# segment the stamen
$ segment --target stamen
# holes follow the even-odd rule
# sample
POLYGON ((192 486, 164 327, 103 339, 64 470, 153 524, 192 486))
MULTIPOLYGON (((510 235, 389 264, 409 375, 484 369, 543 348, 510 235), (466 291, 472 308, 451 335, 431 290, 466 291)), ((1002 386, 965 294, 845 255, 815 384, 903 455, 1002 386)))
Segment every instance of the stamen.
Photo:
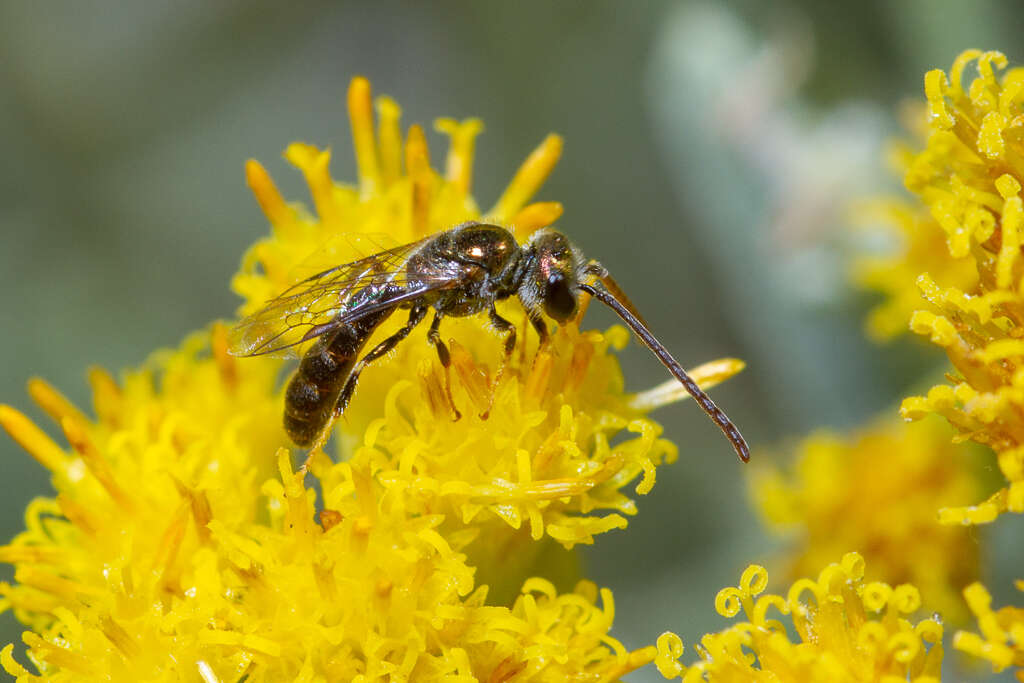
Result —
POLYGON ((139 644, 128 633, 124 628, 117 623, 109 616, 103 616, 100 620, 100 626, 101 630, 110 642, 124 655, 129 658, 137 657, 141 651, 139 644))
POLYGON ((565 210, 560 202, 536 202, 526 206, 517 213, 510 223, 511 229, 520 241, 526 240, 532 233, 541 228, 547 227, 555 223, 565 210))
POLYGON ((384 189, 388 187, 401 176, 402 168, 402 141, 399 123, 401 112, 399 105, 392 99, 386 96, 380 96, 376 101, 379 128, 378 132, 382 182, 384 189))
POLYGON ((81 457, 86 466, 117 504, 126 509, 134 508, 128 494, 117 484, 110 464, 98 450, 92 442, 83 424, 72 419, 65 418, 61 425, 70 444, 81 457))
POLYGON ((24 643, 32 651, 34 656, 38 657, 45 661, 48 667, 56 667, 67 672, 72 672, 88 678, 96 671, 90 658, 66 648, 51 643, 33 632, 25 631, 22 637, 24 643))
POLYGON ((951 95, 954 97, 965 97, 962 86, 962 79, 963 73, 968 64, 982 55, 982 51, 977 49, 968 49, 961 53, 954 61, 950 70, 949 75, 951 95))
POLYGON ((94 365, 88 372, 88 381, 92 389, 93 399, 93 407, 97 417, 101 421, 115 426, 119 424, 118 415, 121 408, 122 392, 113 376, 105 369, 94 365))
POLYGON ((228 328, 222 321, 218 321, 212 326, 211 341, 211 349, 224 385, 232 389, 236 388, 238 381, 238 370, 235 358, 228 354, 228 328))
POLYGON ((208 542, 211 535, 208 526, 213 517, 211 506, 204 490, 194 490, 172 475, 171 477, 180 496, 189 501, 195 528, 199 539, 204 543, 208 542))
POLYGON ((59 424, 63 418, 68 417, 83 422, 88 422, 86 416, 52 385, 40 378, 33 378, 28 381, 28 392, 30 396, 41 409, 56 422, 59 424))
POLYGON ((182 501, 164 532, 158 544, 157 551, 152 558, 151 570, 160 574, 162 581, 171 576, 173 566, 177 557, 185 534, 190 513, 190 504, 186 501, 182 501))
POLYGON ((535 405, 540 403, 547 392, 554 364, 554 358, 548 349, 539 349, 535 356, 532 367, 526 379, 523 395, 535 405))
POLYGON ((333 195, 333 184, 329 172, 330 150, 320 150, 314 146, 302 143, 291 143, 285 153, 285 158, 303 172, 312 196, 316 210, 322 222, 329 225, 336 225, 338 221, 337 207, 333 195))
POLYGON ((365 199, 375 194, 380 186, 380 175, 372 114, 371 89, 369 81, 362 77, 354 77, 350 83, 347 100, 358 172, 361 197, 365 199))
POLYGON ((90 509, 64 494, 57 495, 57 503, 62 515, 66 518, 75 526, 77 530, 88 536, 96 537, 98 531, 103 525, 101 521, 94 515, 90 509))
POLYGON ((457 342, 453 340, 450 345, 451 366, 455 371, 456 375, 475 407, 477 413, 487 408, 489 400, 490 381, 484 368, 478 365, 467 349, 457 342))
POLYGON ((294 211, 287 205, 266 169, 257 160, 249 159, 245 165, 246 181, 254 195, 263 212, 275 229, 291 224, 295 220, 294 211))
MULTIPOLYGON (((644 412, 648 412, 666 405, 690 398, 688 391, 677 380, 673 379, 664 382, 650 389, 633 395, 629 402, 629 406, 633 409, 644 412)), ((725 358, 706 363, 688 371, 689 376, 693 379, 702 390, 706 390, 728 379, 742 371, 746 365, 742 360, 731 358, 725 358)))
POLYGON ((475 138, 485 129, 480 119, 472 118, 459 122, 451 118, 442 118, 435 121, 435 130, 450 135, 450 145, 446 161, 445 176, 461 193, 468 194, 471 189, 475 144, 475 138))
POLYGON ((494 207, 486 215, 500 222, 508 222, 533 196, 553 170, 561 155, 563 147, 563 138, 551 133, 528 157, 521 166, 494 207))
POLYGON ((32 420, 12 407, 5 405, 0 405, 0 424, 9 435, 16 442, 46 468, 55 473, 62 473, 67 470, 70 460, 63 450, 48 436, 38 428, 32 420))
POLYGON ((25 676, 25 680, 32 680, 32 674, 13 658, 13 644, 7 644, 0 652, 0 666, 8 673, 20 680, 25 676))
POLYGON ((429 229, 429 218, 431 198, 431 177, 429 153, 423 129, 419 125, 413 124, 409 130, 405 150, 407 171, 412 181, 412 231, 415 238, 428 234, 429 229))

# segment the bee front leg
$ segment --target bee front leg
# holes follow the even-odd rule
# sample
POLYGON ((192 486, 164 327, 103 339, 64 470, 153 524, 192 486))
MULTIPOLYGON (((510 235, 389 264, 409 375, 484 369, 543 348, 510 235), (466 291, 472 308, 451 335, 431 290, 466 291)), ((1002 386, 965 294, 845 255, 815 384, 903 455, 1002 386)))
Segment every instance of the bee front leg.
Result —
POLYGON ((440 362, 444 370, 445 376, 445 389, 446 397, 453 414, 453 421, 457 421, 461 418, 461 414, 455 405, 451 389, 451 375, 450 371, 451 359, 449 351, 440 336, 439 331, 439 327, 443 314, 438 311, 435 315, 428 332, 428 340, 436 348, 440 362))
POLYGON ((544 320, 542 315, 538 314, 531 314, 529 317, 530 322, 539 336, 539 346, 538 350, 543 349, 549 343, 549 330, 547 324, 544 320))
POLYGON ((497 391, 515 348, 517 336, 515 325, 499 316, 492 302, 489 313, 489 319, 496 329, 506 333, 503 357, 492 386, 487 409, 480 415, 481 419, 487 419, 495 401, 497 391))

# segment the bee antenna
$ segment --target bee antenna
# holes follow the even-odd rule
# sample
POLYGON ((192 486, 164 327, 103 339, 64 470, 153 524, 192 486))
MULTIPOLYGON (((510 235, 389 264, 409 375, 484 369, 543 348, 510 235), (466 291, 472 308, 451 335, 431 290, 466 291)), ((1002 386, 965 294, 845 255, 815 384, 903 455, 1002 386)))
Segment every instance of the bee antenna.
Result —
POLYGON ((714 423, 718 426, 731 443, 736 453, 743 462, 748 462, 750 457, 749 446, 733 422, 692 379, 661 343, 657 340, 639 318, 635 315, 612 294, 603 288, 580 282, 578 287, 611 308, 631 329, 683 386, 714 423))

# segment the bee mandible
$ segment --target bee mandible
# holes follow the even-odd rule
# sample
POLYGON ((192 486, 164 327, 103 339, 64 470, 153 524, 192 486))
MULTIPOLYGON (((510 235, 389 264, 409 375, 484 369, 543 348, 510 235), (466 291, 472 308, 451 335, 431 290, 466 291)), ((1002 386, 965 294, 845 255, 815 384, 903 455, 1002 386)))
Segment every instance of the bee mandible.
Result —
POLYGON ((228 351, 235 356, 288 355, 305 342, 316 339, 288 383, 285 395, 284 426, 294 444, 315 451, 327 438, 332 421, 343 413, 354 393, 360 375, 367 365, 389 353, 433 310, 427 339, 435 347, 446 376, 445 392, 455 420, 460 417, 451 395, 449 351, 438 330, 443 318, 486 313, 493 327, 504 335, 504 356, 495 387, 516 345, 516 327, 497 313, 495 302, 517 295, 544 347, 549 335, 546 317, 563 326, 577 315, 582 291, 610 307, 667 368, 729 440, 741 461, 749 461, 749 446, 731 420, 691 378, 653 334, 606 269, 596 261, 588 261, 563 233, 549 227, 535 231, 523 246, 503 227, 473 220, 414 242, 320 272, 294 285, 232 329, 228 351), (407 324, 359 358, 372 333, 398 309, 409 310, 407 324))

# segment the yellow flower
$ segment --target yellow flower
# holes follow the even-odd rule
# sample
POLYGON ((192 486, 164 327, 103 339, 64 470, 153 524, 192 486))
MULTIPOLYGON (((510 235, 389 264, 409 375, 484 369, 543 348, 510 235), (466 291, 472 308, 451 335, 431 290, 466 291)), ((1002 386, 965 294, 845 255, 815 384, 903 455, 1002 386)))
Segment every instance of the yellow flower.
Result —
MULTIPOLYGON (((975 583, 965 589, 964 595, 971 610, 977 618, 980 634, 961 631, 956 632, 952 645, 957 649, 990 662, 994 672, 1000 672, 1010 666, 1017 667, 1016 678, 1020 681, 1024 681, 1024 607, 1005 607, 997 611, 991 609, 991 596, 981 583, 975 583)), ((1018 581, 1016 585, 1019 591, 1024 591, 1024 581, 1018 581)))
MULTIPOLYGON (((678 385, 637 396, 626 394, 617 360, 611 352, 625 345, 630 335, 618 325, 605 332, 581 331, 576 322, 558 330, 549 349, 539 353, 537 339, 518 301, 499 302, 499 313, 517 325, 518 347, 512 366, 493 387, 502 352, 499 338, 477 318, 445 319, 441 334, 452 340, 453 398, 463 417, 454 422, 444 396, 442 367, 422 325, 387 358, 369 365, 343 418, 335 424, 343 457, 370 464, 375 478, 390 490, 402 491, 412 511, 444 514, 447 526, 476 530, 486 547, 467 549, 490 579, 489 562, 497 557, 507 575, 509 554, 525 565, 542 545, 528 542, 547 537, 567 547, 593 541, 594 535, 624 526, 637 507, 619 489, 642 474, 635 491, 644 495, 654 485, 656 465, 676 459, 676 447, 660 437, 662 427, 645 416, 651 409, 686 396, 678 385), (494 391, 494 405, 487 420, 482 417, 494 391)), ((339 185, 328 176, 329 152, 296 143, 284 156, 303 171, 316 207, 316 217, 285 203, 262 167, 251 161, 247 167, 248 180, 274 230, 249 250, 232 285, 246 300, 240 312, 247 315, 291 283, 297 268, 315 271, 327 263, 305 264, 320 244, 336 245, 328 256, 336 262, 355 260, 379 241, 382 232, 401 245, 467 220, 481 218, 510 226, 520 239, 562 214, 558 203, 527 203, 548 176, 562 151, 561 138, 551 135, 527 158, 495 205, 482 215, 470 194, 474 136, 483 128, 478 120, 437 122, 437 128, 452 138, 443 175, 431 169, 423 131, 414 124, 403 141, 397 104, 386 98, 378 99, 379 126, 373 124, 369 83, 357 77, 350 86, 348 103, 359 171, 359 187, 339 185)), ((726 360, 697 369, 698 380, 711 384, 740 370, 742 363, 726 360)), ((395 332, 405 321, 396 315, 372 337, 367 347, 395 332)))
POLYGON ((979 495, 979 483, 964 462, 963 447, 950 444, 949 428, 934 419, 910 425, 884 419, 846 438, 827 431, 815 434, 801 442, 792 471, 785 473, 761 464, 751 478, 751 491, 764 518, 779 532, 790 532, 795 538, 788 555, 790 578, 807 575, 851 547, 863 555, 871 570, 869 577, 917 585, 928 600, 927 606, 958 622, 967 616, 959 592, 979 575, 979 548, 975 536, 968 528, 939 525, 934 511, 941 506, 973 500, 979 495))
MULTIPOLYGON (((645 412, 683 397, 682 388, 670 383, 637 395, 626 394, 612 350, 627 341, 624 330, 582 331, 574 324, 556 334, 545 353, 527 343, 500 384, 489 420, 478 418, 495 372, 498 342, 477 318, 452 323, 455 400, 464 407, 462 420, 453 424, 438 399, 438 360, 420 334, 367 371, 345 420, 338 425, 344 460, 313 462, 314 487, 294 469, 281 421, 280 360, 264 357, 236 359, 228 355, 225 324, 191 335, 177 351, 163 351, 119 382, 101 370, 91 372, 94 420, 40 379, 30 382, 31 397, 59 424, 70 446, 61 447, 15 408, 0 405, 0 425, 52 474, 57 497, 36 499, 26 511, 26 530, 0 549, 0 561, 15 565, 15 582, 0 585, 0 609, 10 609, 30 628, 23 636, 38 677, 19 664, 10 645, 0 651, 0 666, 21 681, 245 681, 410 680, 562 681, 571 677, 610 682, 655 658, 653 646, 630 651, 608 634, 615 613, 611 593, 585 581, 560 594, 549 580, 530 576, 548 538, 569 546, 626 523, 621 514, 598 516, 600 510, 634 513, 633 503, 618 490, 641 475, 640 493, 653 486, 655 465, 676 455, 645 412), (623 432, 636 435, 610 445, 623 432)), ((453 140, 443 179, 428 166, 422 132, 415 126, 403 144, 394 103, 381 99, 379 135, 372 131, 368 83, 356 78, 348 95, 361 181, 358 189, 335 185, 327 176, 327 154, 293 145, 287 155, 306 172, 320 219, 285 203, 256 163, 247 166, 249 181, 275 230, 250 250, 234 283, 247 313, 285 287, 313 249, 344 232, 372 236, 386 230, 401 242, 479 214, 468 192, 476 122, 438 124, 453 140)), ((561 210, 554 204, 525 205, 556 159, 560 141, 552 136, 526 162, 489 216, 514 223, 522 233, 551 222, 561 210)), ((737 372, 743 364, 726 360, 698 368, 694 378, 708 386, 737 372)), ((347 258, 360 240, 344 240, 332 257, 347 258)))
POLYGON ((849 683, 910 681, 914 683, 938 683, 943 653, 941 642, 943 627, 939 621, 930 619, 913 623, 906 617, 921 608, 920 592, 912 585, 904 584, 894 588, 885 583, 864 581, 864 561, 857 553, 848 553, 840 563, 827 566, 815 580, 804 578, 793 583, 786 596, 769 594, 757 597, 766 588, 768 577, 764 568, 753 564, 743 573, 738 587, 723 589, 716 598, 716 611, 729 618, 743 611, 750 621, 738 623, 721 632, 704 635, 697 650, 701 660, 687 667, 677 661, 683 653, 683 643, 674 633, 665 633, 658 639, 656 664, 666 679, 679 677, 688 683, 704 682, 711 683, 849 683), (786 623, 768 616, 769 607, 791 617, 786 623))
POLYGON ((921 308, 921 294, 913 284, 921 273, 930 273, 935 280, 964 291, 971 291, 976 285, 979 275, 970 259, 950 259, 945 235, 927 210, 899 199, 882 199, 865 203, 856 209, 856 221, 883 226, 890 240, 899 245, 893 254, 859 257, 853 268, 853 279, 863 287, 881 293, 884 299, 869 312, 867 326, 868 335, 878 341, 887 341, 908 331, 908 321, 913 313, 921 308))
POLYGON ((1024 308, 1024 261, 1020 250, 1024 211, 1020 193, 1024 170, 1024 117, 1019 113, 1024 95, 1024 69, 1005 69, 1006 59, 1001 53, 970 50, 958 56, 948 75, 936 69, 925 76, 930 131, 925 149, 908 159, 905 184, 919 198, 931 216, 925 220, 912 219, 914 230, 926 232, 913 241, 932 244, 936 236, 945 240, 945 263, 935 271, 919 273, 915 285, 931 307, 912 314, 909 327, 945 350, 957 373, 948 385, 935 386, 926 396, 906 398, 901 408, 903 416, 912 420, 932 412, 942 415, 969 438, 994 448, 1008 485, 979 505, 942 510, 945 523, 986 523, 1006 511, 1024 512, 1024 375, 1020 370, 1024 361, 1021 321, 1024 308), (978 76, 965 83, 965 69, 975 62, 978 76), (974 271, 974 277, 962 276, 964 266, 974 271))

